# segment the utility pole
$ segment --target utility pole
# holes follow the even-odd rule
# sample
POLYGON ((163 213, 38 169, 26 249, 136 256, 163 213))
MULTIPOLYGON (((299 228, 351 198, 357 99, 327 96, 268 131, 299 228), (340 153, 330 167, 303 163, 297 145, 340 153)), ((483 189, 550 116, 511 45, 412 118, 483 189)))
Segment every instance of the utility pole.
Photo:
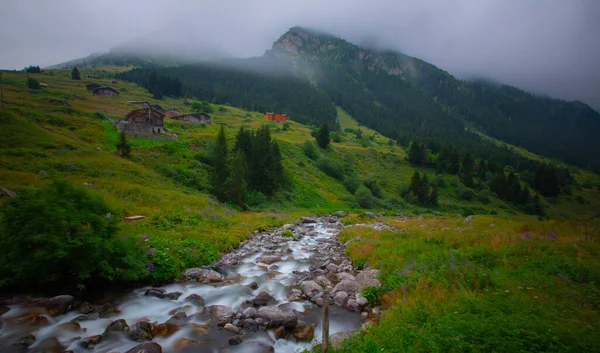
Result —
POLYGON ((3 109, 4 107, 4 102, 3 85, 3 72, 0 72, 0 108, 3 109))

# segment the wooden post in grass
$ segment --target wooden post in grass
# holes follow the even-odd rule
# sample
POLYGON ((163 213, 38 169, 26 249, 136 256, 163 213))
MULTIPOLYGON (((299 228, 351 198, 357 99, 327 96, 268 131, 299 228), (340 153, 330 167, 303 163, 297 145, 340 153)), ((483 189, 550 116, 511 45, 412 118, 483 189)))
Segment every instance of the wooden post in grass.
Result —
POLYGON ((327 351, 329 340, 329 288, 324 289, 322 298, 323 300, 323 308, 322 329, 322 352, 324 353, 327 351))

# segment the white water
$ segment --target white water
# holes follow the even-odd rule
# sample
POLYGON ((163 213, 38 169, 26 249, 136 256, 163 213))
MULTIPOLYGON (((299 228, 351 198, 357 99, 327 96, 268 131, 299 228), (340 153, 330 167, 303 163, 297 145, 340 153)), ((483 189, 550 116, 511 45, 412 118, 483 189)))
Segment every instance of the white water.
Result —
MULTIPOLYGON (((321 308, 307 301, 287 302, 286 297, 291 290, 291 286, 298 278, 292 271, 307 271, 312 262, 310 257, 316 254, 308 250, 317 246, 318 239, 331 238, 337 231, 318 223, 314 229, 316 236, 304 236, 300 241, 291 241, 277 244, 276 251, 288 248, 293 251, 282 257, 282 261, 274 263, 278 268, 274 274, 267 270, 265 265, 255 262, 258 257, 272 253, 261 251, 247 256, 236 266, 227 268, 227 271, 239 273, 242 277, 241 283, 232 284, 201 284, 196 282, 167 285, 161 288, 169 292, 183 292, 178 300, 161 299, 143 295, 149 287, 136 289, 116 306, 120 312, 108 318, 79 322, 84 332, 67 332, 60 329, 58 325, 69 322, 80 314, 73 311, 57 317, 48 317, 50 325, 40 328, 26 328, 7 325, 7 321, 26 312, 26 308, 15 306, 1 318, 6 323, 0 331, 0 342, 8 344, 28 333, 32 333, 36 338, 36 342, 30 349, 47 337, 57 337, 67 348, 77 353, 90 351, 80 346, 77 340, 68 342, 77 337, 85 337, 102 334, 108 325, 116 319, 125 319, 129 326, 143 319, 158 323, 167 322, 173 315, 172 310, 186 306, 185 311, 192 323, 205 323, 201 315, 194 316, 198 311, 197 307, 188 303, 184 303, 184 299, 191 294, 198 294, 204 298, 206 306, 215 305, 225 305, 237 309, 244 301, 252 299, 263 290, 270 294, 286 309, 294 309, 301 313, 300 319, 306 322, 316 324, 313 342, 298 342, 283 339, 275 340, 272 330, 255 332, 247 331, 247 337, 241 345, 229 346, 227 340, 234 335, 211 324, 208 331, 205 335, 198 334, 185 325, 180 326, 180 330, 168 338, 156 337, 153 341, 159 343, 165 352, 174 351, 173 345, 179 338, 196 339, 209 339, 208 343, 192 347, 189 351, 216 352, 224 351, 233 352, 250 352, 257 351, 265 346, 273 346, 276 352, 290 352, 301 351, 310 347, 321 340, 321 308), (258 283, 258 289, 252 290, 247 286, 253 282, 258 283)), ((330 311, 330 334, 360 327, 361 323, 360 315, 333 306, 330 311)), ((117 339, 102 340, 92 351, 101 353, 113 351, 124 352, 140 343, 124 337, 117 339)), ((261 245, 250 241, 240 250, 250 250, 253 245, 261 245)))

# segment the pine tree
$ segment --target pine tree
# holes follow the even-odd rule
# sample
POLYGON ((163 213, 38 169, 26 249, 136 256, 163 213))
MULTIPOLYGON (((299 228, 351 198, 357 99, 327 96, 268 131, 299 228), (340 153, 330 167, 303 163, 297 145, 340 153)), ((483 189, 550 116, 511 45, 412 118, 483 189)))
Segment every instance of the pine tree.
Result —
POLYGON ((438 205, 438 193, 437 186, 438 185, 434 184, 431 189, 431 191, 429 197, 429 204, 434 207, 438 205))
POLYGON ((130 156, 131 150, 131 146, 127 139, 125 132, 125 131, 122 130, 120 134, 120 139, 116 146, 118 151, 120 151, 121 155, 123 158, 127 158, 130 156))
POLYGON ((427 205, 429 201, 428 199, 429 195, 429 188, 430 190, 429 184, 426 173, 424 173, 423 177, 420 182, 418 195, 420 204, 423 206, 427 205))
POLYGON ((229 174, 228 170, 227 161, 228 155, 226 137, 222 126, 217 137, 214 152, 214 167, 212 175, 212 192, 221 202, 227 201, 227 182, 229 174))
POLYGON ((247 170, 246 157, 242 150, 236 149, 235 156, 232 161, 231 171, 232 172, 229 190, 229 200, 233 202, 242 209, 246 209, 247 189, 247 181, 246 183, 247 170))
POLYGON ((330 135, 329 128, 327 124, 323 124, 319 130, 316 138, 319 146, 320 148, 325 149, 329 146, 330 142, 330 135))
POLYGON ((461 165, 461 173, 460 178, 462 183, 468 187, 472 187, 473 185, 473 180, 472 175, 474 168, 474 160, 472 156, 468 151, 463 157, 463 159, 461 165))
POLYGON ((73 67, 71 74, 72 79, 75 80, 80 80, 81 78, 80 73, 77 67, 75 67, 77 66, 73 67))

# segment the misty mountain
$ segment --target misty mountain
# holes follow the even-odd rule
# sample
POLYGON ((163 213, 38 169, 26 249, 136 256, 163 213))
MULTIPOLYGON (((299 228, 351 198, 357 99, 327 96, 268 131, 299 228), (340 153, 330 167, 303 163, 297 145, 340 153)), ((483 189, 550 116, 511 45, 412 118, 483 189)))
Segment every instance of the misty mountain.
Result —
POLYGON ((397 52, 380 52, 363 48, 331 35, 298 27, 294 27, 281 36, 262 57, 168 67, 158 67, 134 70, 121 74, 121 78, 147 85, 147 77, 152 72, 180 79, 187 94, 198 99, 230 104, 252 110, 285 112, 299 122, 316 124, 323 122, 335 124, 335 106, 340 106, 360 122, 405 145, 412 140, 423 140, 433 149, 443 145, 451 145, 516 167, 525 162, 503 148, 481 139, 473 130, 477 130, 499 139, 528 149, 534 152, 595 170, 600 170, 600 140, 596 138, 600 131, 600 114, 584 104, 536 96, 509 86, 481 81, 469 82, 458 80, 448 73, 425 61, 397 52))

